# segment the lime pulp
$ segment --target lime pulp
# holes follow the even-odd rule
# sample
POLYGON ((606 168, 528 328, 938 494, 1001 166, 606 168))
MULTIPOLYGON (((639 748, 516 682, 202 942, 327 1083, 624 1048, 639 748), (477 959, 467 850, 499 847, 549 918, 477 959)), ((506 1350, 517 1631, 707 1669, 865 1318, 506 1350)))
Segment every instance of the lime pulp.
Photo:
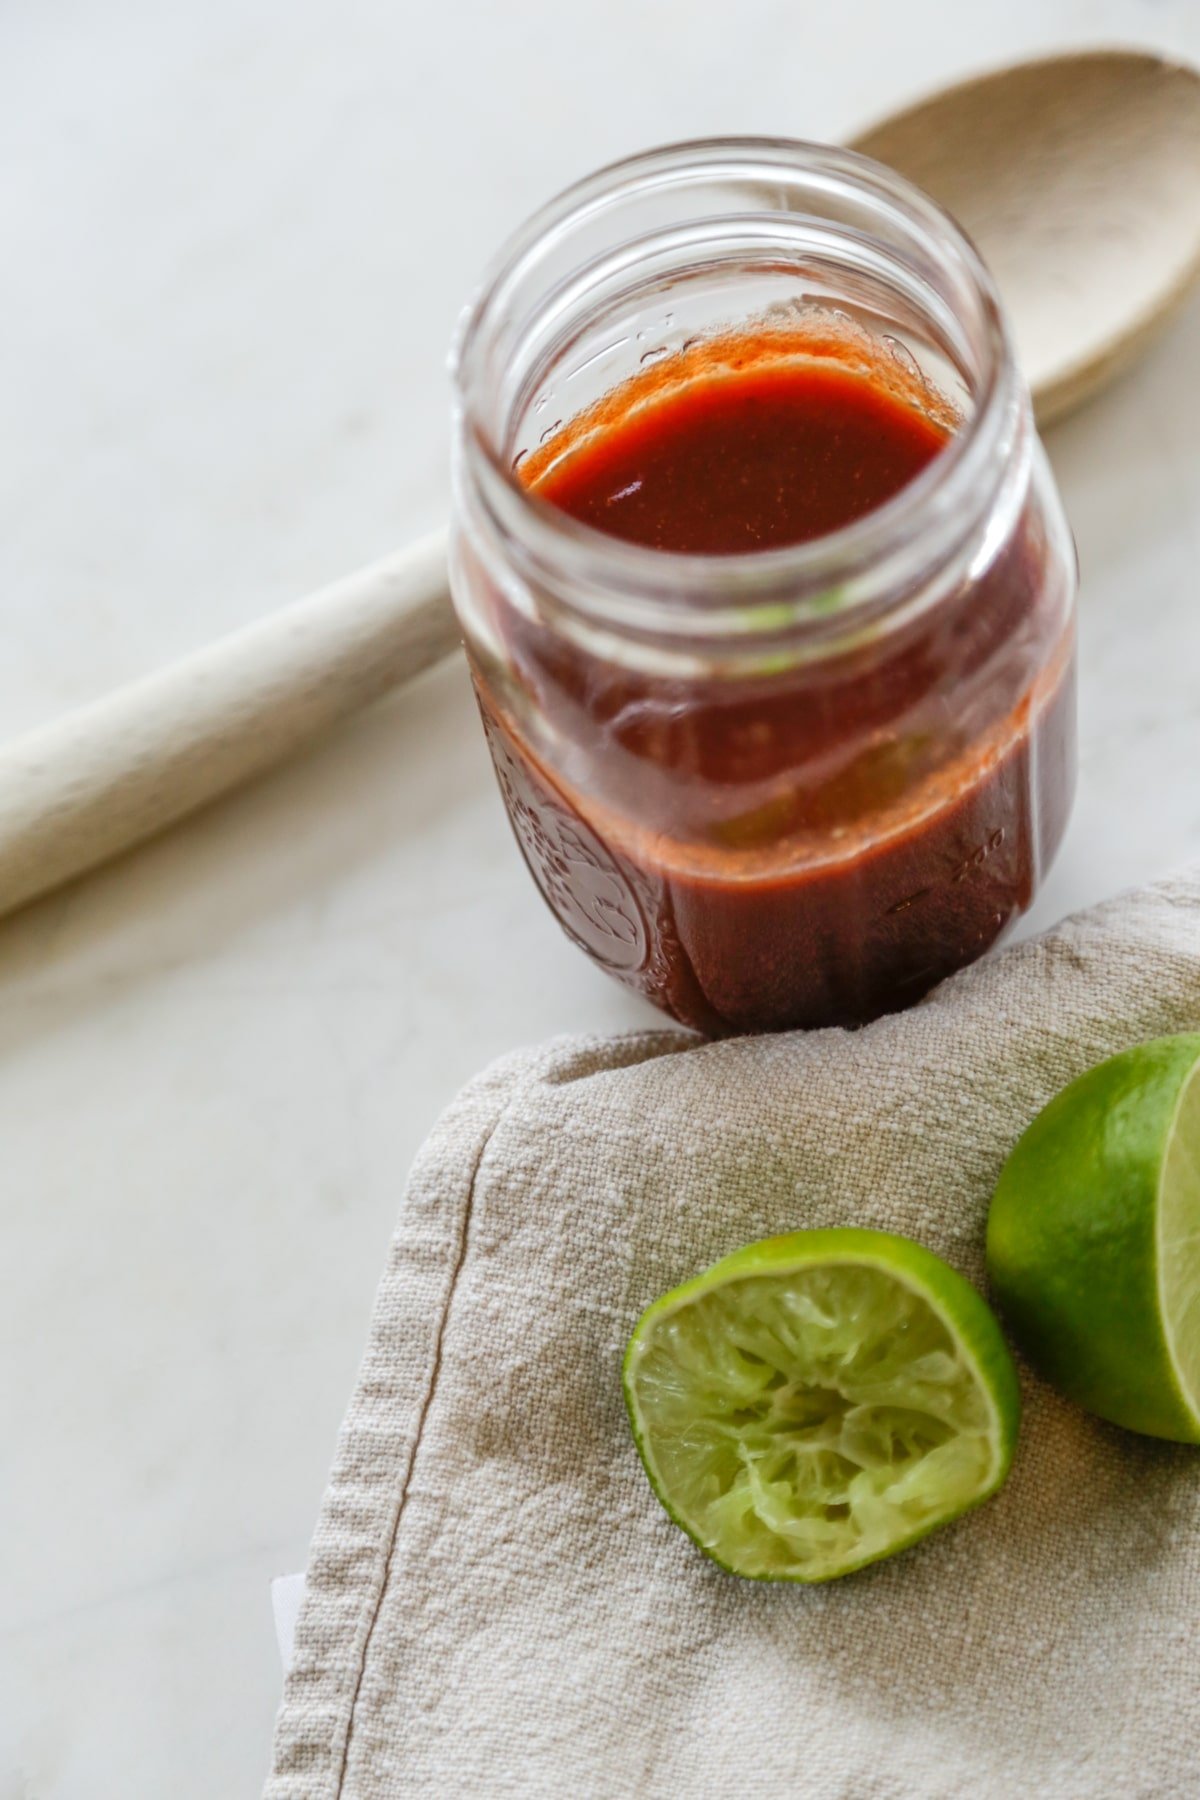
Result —
POLYGON ((669 1514, 707 1554, 731 1572, 755 1578, 815 1582, 841 1576, 903 1548, 987 1498, 1005 1479, 1015 1441, 1020 1402, 1013 1363, 992 1314, 970 1284, 931 1253, 903 1238, 865 1230, 799 1232, 748 1246, 651 1306, 636 1327, 624 1361, 625 1394, 634 1433, 652 1487, 669 1514))

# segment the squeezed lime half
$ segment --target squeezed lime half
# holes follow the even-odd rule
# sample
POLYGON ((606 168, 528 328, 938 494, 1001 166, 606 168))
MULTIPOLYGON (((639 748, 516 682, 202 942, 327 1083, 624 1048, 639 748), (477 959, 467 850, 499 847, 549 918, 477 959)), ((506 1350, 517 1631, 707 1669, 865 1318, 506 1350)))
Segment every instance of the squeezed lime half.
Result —
POLYGON ((1013 1361, 991 1310, 967 1281, 930 1252, 907 1239, 874 1230, 800 1231, 749 1245, 655 1302, 641 1317, 624 1356, 624 1390, 635 1439, 653 1490, 671 1517, 706 1554, 732 1573, 757 1579, 817 1582, 842 1576, 910 1545, 995 1493, 1009 1470, 1019 1422, 1019 1390, 1013 1361))
POLYGON ((1185 1034, 1153 1040, 1111 1057, 1072 1082, 1035 1117, 1005 1164, 989 1211, 988 1268, 1005 1318, 1033 1365, 1065 1395, 1101 1417, 1144 1434, 1200 1443, 1200 1034, 1185 1034))

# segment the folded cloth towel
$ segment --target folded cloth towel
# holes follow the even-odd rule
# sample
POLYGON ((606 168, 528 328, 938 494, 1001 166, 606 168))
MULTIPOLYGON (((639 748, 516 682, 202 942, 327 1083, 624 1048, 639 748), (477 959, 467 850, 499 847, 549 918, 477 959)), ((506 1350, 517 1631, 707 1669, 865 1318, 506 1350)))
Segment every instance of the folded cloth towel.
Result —
POLYGON ((507 1058, 472 1083, 439 1122, 414 1167, 314 1540, 294 1656, 277 1728, 269 1800, 391 1800, 412 1795, 874 1798, 1200 1795, 1200 1452, 1138 1438, 1084 1416, 1023 1370, 1025 1412, 1013 1475, 997 1499, 904 1555, 828 1587, 763 1586, 723 1574, 668 1521, 645 1480, 626 1423, 618 1376, 624 1344, 642 1308, 659 1294, 750 1239, 798 1227, 860 1223, 916 1237, 982 1285, 985 1208, 1003 1159, 1022 1129, 1057 1088, 1109 1052, 1167 1031, 1200 1028, 1200 872, 1113 901, 956 976, 914 1009, 866 1028, 705 1043, 675 1031, 563 1042, 507 1058))

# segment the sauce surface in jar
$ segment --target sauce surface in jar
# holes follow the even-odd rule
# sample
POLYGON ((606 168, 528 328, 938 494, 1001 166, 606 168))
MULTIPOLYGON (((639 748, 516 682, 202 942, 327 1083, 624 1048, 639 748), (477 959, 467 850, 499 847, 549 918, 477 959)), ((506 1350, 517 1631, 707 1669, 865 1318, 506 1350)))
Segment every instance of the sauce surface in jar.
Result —
MULTIPOLYGON (((1073 786, 1073 637, 1058 605, 1045 604, 1040 516, 1030 509, 980 574, 908 621, 823 656, 736 677, 650 675, 610 660, 507 610, 501 624, 513 670, 561 751, 551 760, 527 742, 477 662, 474 677, 500 782, 523 853, 559 922, 597 961, 682 1021, 710 1034, 861 1022, 909 1003, 985 950, 1025 906, 1063 831, 1073 786)), ((944 409, 923 406, 884 370, 813 355, 804 342, 747 338, 744 358, 724 347, 708 372, 693 359, 685 379, 640 376, 618 389, 519 472, 531 495, 593 528, 650 550, 723 558, 805 543, 856 522, 893 498, 945 450, 954 422, 944 409)))
POLYGON ((534 486, 538 496, 593 527, 631 543, 687 554, 732 555, 804 543, 851 523, 892 497, 945 447, 947 433, 927 415, 862 376, 834 366, 794 359, 755 361, 745 369, 700 379, 643 404, 560 460, 534 486))

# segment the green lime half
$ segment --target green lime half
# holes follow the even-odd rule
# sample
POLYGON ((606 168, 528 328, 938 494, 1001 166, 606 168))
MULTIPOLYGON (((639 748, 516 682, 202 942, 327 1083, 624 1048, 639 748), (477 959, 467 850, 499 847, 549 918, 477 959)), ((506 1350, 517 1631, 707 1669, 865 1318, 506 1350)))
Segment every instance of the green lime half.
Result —
POLYGON ((652 1304, 633 1331, 624 1362, 624 1390, 635 1438, 652 1487, 669 1514, 707 1554, 735 1575, 816 1583, 839 1576, 898 1551, 987 1498, 1005 1480, 1020 1418, 1018 1384, 1011 1357, 991 1311, 970 1284, 931 1253, 906 1239, 873 1230, 800 1231, 750 1245, 652 1304))
POLYGON ((1144 1434, 1200 1443, 1200 1035, 1179 1035, 1140 1045, 1101 1063, 1066 1087, 1033 1121, 1008 1157, 991 1205, 987 1241, 990 1276, 1012 1332, 1036 1368, 1063 1393, 1099 1416, 1144 1434))

